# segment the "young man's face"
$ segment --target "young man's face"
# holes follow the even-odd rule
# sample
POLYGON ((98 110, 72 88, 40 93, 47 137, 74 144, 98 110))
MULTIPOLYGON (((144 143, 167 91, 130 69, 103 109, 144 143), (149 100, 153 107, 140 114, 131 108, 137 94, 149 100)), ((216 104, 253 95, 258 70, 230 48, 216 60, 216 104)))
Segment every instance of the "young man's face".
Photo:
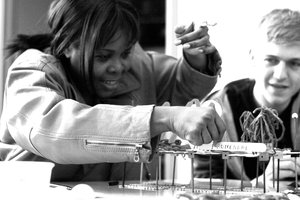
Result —
POLYGON ((261 41, 258 48, 253 51, 253 59, 256 70, 255 76, 256 82, 254 93, 256 100, 262 105, 269 107, 275 108, 280 112, 286 108, 290 101, 293 95, 299 91, 300 87, 300 41, 288 44, 278 44, 271 42, 261 41))

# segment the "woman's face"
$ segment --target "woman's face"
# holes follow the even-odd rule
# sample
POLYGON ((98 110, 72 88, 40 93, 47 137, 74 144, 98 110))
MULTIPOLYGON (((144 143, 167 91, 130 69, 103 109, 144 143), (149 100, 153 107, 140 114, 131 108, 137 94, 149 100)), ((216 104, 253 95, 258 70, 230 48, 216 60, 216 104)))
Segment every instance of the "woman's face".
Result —
MULTIPOLYGON (((127 36, 121 32, 117 32, 110 42, 102 48, 96 50, 94 56, 93 76, 94 82, 94 86, 96 93, 99 98, 108 98, 114 95, 120 84, 122 78, 125 72, 127 72, 130 68, 129 62, 131 54, 133 50, 133 46, 128 46, 127 36)), ((79 74, 79 68, 80 53, 79 49, 71 45, 67 54, 66 55, 70 60, 71 65, 73 70, 74 70, 79 74)))
POLYGON ((300 87, 300 42, 295 42, 291 44, 278 44, 271 42, 260 42, 260 48, 256 50, 254 54, 254 62, 257 72, 255 76, 256 84, 254 90, 255 97, 258 102, 262 105, 268 106, 277 109, 279 113, 286 108, 290 101, 293 96, 299 91, 300 87))

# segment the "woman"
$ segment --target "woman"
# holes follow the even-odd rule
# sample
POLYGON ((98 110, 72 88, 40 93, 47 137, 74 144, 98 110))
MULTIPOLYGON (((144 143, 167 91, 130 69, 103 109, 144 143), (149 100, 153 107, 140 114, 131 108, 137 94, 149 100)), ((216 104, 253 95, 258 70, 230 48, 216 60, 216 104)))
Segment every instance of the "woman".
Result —
POLYGON ((177 44, 183 44, 185 57, 179 60, 163 54, 144 52, 137 42, 139 37, 139 20, 138 13, 128 1, 122 0, 56 0, 51 4, 48 21, 51 31, 50 35, 19 36, 18 40, 9 46, 11 52, 22 52, 10 67, 7 77, 1 128, 1 140, 3 148, 1 155, 2 160, 48 160, 57 163, 53 171, 52 180, 117 180, 122 178, 122 165, 117 162, 129 162, 126 173, 127 179, 138 179, 139 173, 137 162, 150 162, 160 134, 170 130, 180 137, 198 145, 220 139, 225 128, 223 122, 212 107, 189 108, 181 106, 193 98, 202 98, 214 87, 220 67, 220 59, 214 47, 210 44, 207 27, 201 27, 195 31, 193 23, 189 28, 179 27, 176 31, 178 40, 177 44), (165 101, 169 101, 174 107, 161 107, 165 101))

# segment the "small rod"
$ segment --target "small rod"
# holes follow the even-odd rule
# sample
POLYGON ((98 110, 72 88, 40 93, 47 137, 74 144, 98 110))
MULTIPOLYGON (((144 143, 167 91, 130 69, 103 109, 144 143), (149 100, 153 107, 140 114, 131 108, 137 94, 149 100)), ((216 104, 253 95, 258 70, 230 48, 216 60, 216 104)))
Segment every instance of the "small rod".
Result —
POLYGON ((298 179, 297 166, 297 157, 293 158, 295 159, 295 189, 297 192, 298 188, 298 179))
POLYGON ((191 183, 192 193, 194 193, 194 159, 195 158, 191 157, 191 183))
POLYGON ((122 185, 123 189, 125 185, 126 173, 126 162, 124 162, 123 169, 123 174, 122 185))
POLYGON ((162 157, 161 154, 159 154, 158 159, 158 166, 159 164, 158 169, 159 175, 158 179, 161 180, 162 174, 161 175, 162 168, 161 170, 162 163, 161 165, 162 161, 162 157))
POLYGON ((175 173, 176 167, 176 155, 174 155, 173 166, 173 171, 172 182, 172 186, 174 186, 175 173))
POLYGON ((272 159, 272 163, 273 173, 272 171, 273 179, 273 188, 275 188, 275 160, 273 155, 272 159))
POLYGON ((257 157, 256 170, 256 186, 258 189, 258 181, 259 167, 259 157, 257 157))
POLYGON ((209 155, 209 179, 210 183, 209 181, 209 187, 211 191, 212 189, 212 155, 209 155))
POLYGON ((279 182, 280 168, 280 160, 278 157, 277 164, 277 192, 279 192, 279 182))
POLYGON ((243 181, 244 167, 244 163, 243 165, 244 161, 243 163, 244 159, 244 157, 241 157, 242 168, 241 169, 241 191, 243 191, 243 181))
POLYGON ((224 159, 224 178, 223 182, 224 186, 224 194, 226 194, 227 184, 227 159, 224 159))
POLYGON ((143 168, 144 164, 142 161, 140 164, 140 184, 142 184, 143 180, 143 168))
POLYGON ((266 181, 265 168, 265 162, 264 160, 262 164, 263 166, 263 188, 264 186, 263 190, 265 194, 266 192, 266 181))
MULTIPOLYGON (((160 162, 157 162, 156 167, 156 190, 158 190, 158 182, 160 174, 159 170, 160 168, 160 162)), ((159 159, 161 157, 159 154, 159 159)))

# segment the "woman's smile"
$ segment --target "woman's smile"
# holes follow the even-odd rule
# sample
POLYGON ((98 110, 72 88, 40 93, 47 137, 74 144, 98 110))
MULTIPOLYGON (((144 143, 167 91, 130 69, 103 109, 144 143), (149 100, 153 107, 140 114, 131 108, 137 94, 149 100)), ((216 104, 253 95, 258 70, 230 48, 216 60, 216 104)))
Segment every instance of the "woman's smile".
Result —
POLYGON ((119 84, 119 80, 104 80, 102 81, 101 81, 106 88, 112 90, 117 88, 119 84))

